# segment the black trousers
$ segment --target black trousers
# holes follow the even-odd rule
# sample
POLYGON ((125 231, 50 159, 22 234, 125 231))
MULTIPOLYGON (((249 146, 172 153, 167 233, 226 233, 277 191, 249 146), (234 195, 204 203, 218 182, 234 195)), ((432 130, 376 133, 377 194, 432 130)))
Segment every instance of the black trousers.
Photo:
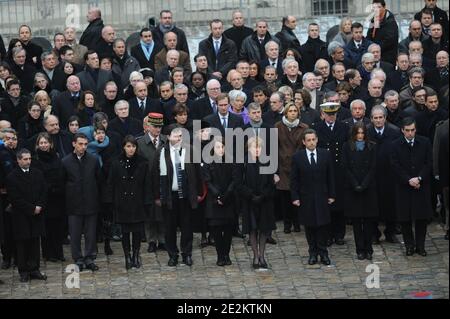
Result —
POLYGON ((42 238, 42 254, 44 259, 48 259, 52 258, 59 259, 63 258, 63 250, 64 228, 64 217, 60 218, 48 218, 45 220, 46 234, 42 238))
POLYGON ((177 227, 180 226, 181 234, 180 247, 183 256, 191 256, 192 254, 193 232, 191 222, 191 211, 190 204, 187 199, 178 199, 178 193, 172 193, 172 209, 164 208, 164 219, 166 230, 165 238, 166 244, 166 248, 170 257, 178 255, 177 250, 177 227))
POLYGON ((28 274, 39 270, 40 266, 40 238, 32 238, 25 240, 20 240, 16 241, 17 253, 17 263, 19 274, 28 274))
POLYGON ((298 226, 299 226, 298 217, 295 206, 292 205, 292 203, 290 191, 278 190, 277 193, 280 199, 280 208, 282 212, 283 215, 284 227, 289 229, 293 226, 291 225, 298 226))
POLYGON ((232 241, 232 237, 234 229, 233 225, 223 225, 219 226, 210 226, 211 232, 215 241, 215 245, 217 254, 219 258, 221 257, 228 256, 230 252, 232 241))
POLYGON ((345 215, 343 210, 336 210, 331 212, 331 223, 329 227, 330 231, 330 239, 344 239, 346 232, 346 220, 345 215))
POLYGON ((406 248, 414 248, 421 250, 425 249, 425 242, 428 220, 415 220, 415 234, 414 236, 412 221, 406 222, 401 223, 402 228, 402 232, 405 245, 406 248))
MULTIPOLYGON (((3 260, 11 263, 12 259, 16 260, 16 243, 14 239, 14 235, 13 230, 11 213, 3 210, 3 214, 4 230, 3 242, 1 246, 1 251, 3 256, 3 260)), ((5 203, 5 200, 2 201, 5 203)))
POLYGON ((77 216, 75 215, 69 216, 69 228, 71 240, 71 251, 73 260, 77 263, 81 263, 83 262, 87 265, 93 263, 96 257, 97 252, 96 237, 96 233, 97 213, 92 215, 82 216, 77 216), (81 236, 84 232, 85 245, 84 258, 82 253, 81 244, 81 236))
POLYGON ((352 222, 357 255, 358 254, 365 253, 373 254, 372 240, 375 229, 375 220, 356 218, 352 218, 352 222))
POLYGON ((328 238, 329 233, 328 232, 328 226, 323 226, 315 227, 305 226, 305 233, 306 237, 309 247, 309 252, 310 256, 317 256, 319 255, 324 257, 328 255, 327 244, 326 242, 328 238))

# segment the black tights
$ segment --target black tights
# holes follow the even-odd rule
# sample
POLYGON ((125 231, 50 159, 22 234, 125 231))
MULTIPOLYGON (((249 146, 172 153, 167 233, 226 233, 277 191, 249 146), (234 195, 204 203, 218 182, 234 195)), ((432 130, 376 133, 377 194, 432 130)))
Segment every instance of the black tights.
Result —
POLYGON ((210 230, 215 242, 216 249, 218 257, 222 257, 229 256, 230 251, 231 247, 233 231, 234 231, 235 227, 234 225, 223 225, 219 226, 210 226, 210 230))
POLYGON ((124 252, 126 255, 130 253, 130 234, 132 234, 132 245, 133 251, 137 251, 140 250, 141 242, 143 235, 142 237, 142 232, 133 232, 131 233, 123 233, 122 236, 122 245, 124 252))
POLYGON ((253 256, 254 262, 255 263, 260 259, 264 260, 264 255, 265 251, 266 241, 268 237, 268 235, 269 234, 256 231, 251 231, 250 236, 251 247, 252 247, 254 258, 253 256))

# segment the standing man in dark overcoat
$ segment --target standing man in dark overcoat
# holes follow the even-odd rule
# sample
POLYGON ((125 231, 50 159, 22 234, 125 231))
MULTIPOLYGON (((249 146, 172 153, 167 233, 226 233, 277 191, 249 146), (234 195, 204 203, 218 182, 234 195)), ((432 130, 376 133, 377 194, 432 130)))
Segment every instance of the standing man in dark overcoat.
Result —
POLYGON ((297 152, 294 156, 292 162, 290 190, 291 194, 292 204, 299 208, 298 212, 300 224, 305 225, 305 232, 309 247, 309 259, 308 264, 313 265, 317 263, 319 254, 323 265, 330 265, 331 262, 329 258, 327 249, 328 227, 331 221, 330 205, 335 201, 336 195, 335 191, 334 168, 332 156, 328 150, 317 148, 318 142, 318 137, 316 132, 310 128, 304 131, 303 142, 305 149, 297 152))
POLYGON ((403 136, 393 142, 391 158, 391 162, 395 176, 396 205, 398 220, 401 223, 403 236, 406 248, 406 256, 412 256, 415 252, 422 256, 426 256, 425 245, 425 240, 427 229, 427 223, 432 217, 432 211, 430 195, 431 172, 432 166, 432 149, 429 140, 425 137, 416 135, 416 124, 414 118, 405 118, 402 124, 402 130, 403 136), (415 237, 413 231, 413 221, 415 225, 415 237))
POLYGON ((38 169, 30 168, 31 164, 31 153, 26 149, 22 149, 17 154, 18 167, 11 172, 7 177, 6 184, 9 200, 12 206, 12 226, 16 243, 17 253, 17 264, 20 277, 20 282, 27 282, 31 279, 46 280, 46 275, 40 272, 40 237, 45 234, 45 226, 43 213, 46 205, 47 189, 46 183, 42 172, 38 169))

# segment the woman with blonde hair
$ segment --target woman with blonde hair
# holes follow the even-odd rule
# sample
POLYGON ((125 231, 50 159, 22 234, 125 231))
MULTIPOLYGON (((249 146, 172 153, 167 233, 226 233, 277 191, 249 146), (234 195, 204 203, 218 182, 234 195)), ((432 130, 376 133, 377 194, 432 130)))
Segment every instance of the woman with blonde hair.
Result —
POLYGON ((352 20, 348 17, 344 17, 341 21, 338 34, 336 35, 330 43, 333 41, 337 41, 339 43, 343 46, 346 46, 352 39, 352 31, 351 33, 352 20))
POLYGON ((43 113, 43 118, 44 118, 51 114, 52 110, 51 101, 50 95, 44 90, 39 90, 34 96, 34 102, 38 103, 40 106, 43 113))

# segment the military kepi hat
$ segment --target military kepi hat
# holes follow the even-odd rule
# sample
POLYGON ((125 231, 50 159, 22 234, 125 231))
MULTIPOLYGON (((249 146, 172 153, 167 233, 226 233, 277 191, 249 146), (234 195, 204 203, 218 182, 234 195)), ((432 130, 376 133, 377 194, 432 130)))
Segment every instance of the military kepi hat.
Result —
POLYGON ((164 124, 164 118, 162 114, 158 113, 149 113, 148 116, 148 122, 146 122, 150 125, 158 127, 162 127, 164 124))
POLYGON ((320 105, 321 110, 325 113, 332 115, 336 114, 339 110, 341 106, 340 107, 340 103, 332 102, 328 102, 320 105))

